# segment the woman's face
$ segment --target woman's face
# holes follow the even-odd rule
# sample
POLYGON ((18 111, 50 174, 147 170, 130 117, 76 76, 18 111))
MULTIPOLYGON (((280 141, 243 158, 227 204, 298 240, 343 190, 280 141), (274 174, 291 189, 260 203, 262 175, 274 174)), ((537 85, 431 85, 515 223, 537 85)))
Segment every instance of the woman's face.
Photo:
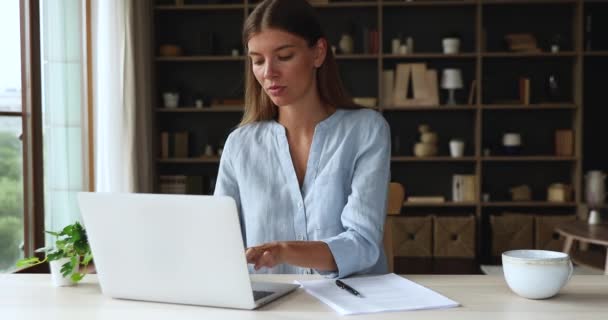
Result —
POLYGON ((316 93, 316 68, 322 65, 325 57, 326 45, 325 40, 319 40, 316 45, 311 48, 303 38, 277 29, 266 29, 252 36, 248 42, 249 57, 251 61, 253 73, 265 92, 277 106, 283 106, 290 105, 304 98, 316 93))

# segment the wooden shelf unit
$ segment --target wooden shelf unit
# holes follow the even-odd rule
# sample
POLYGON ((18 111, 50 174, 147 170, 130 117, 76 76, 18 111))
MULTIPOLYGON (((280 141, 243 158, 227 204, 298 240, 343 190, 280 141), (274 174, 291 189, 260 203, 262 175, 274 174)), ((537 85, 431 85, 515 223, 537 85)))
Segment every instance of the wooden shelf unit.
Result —
MULTIPOLYGON (((477 176, 477 199, 481 199, 491 175, 516 176, 517 172, 492 173, 497 168, 522 168, 524 177, 536 168, 553 168, 568 179, 564 182, 573 185, 573 202, 555 203, 540 201, 514 202, 508 201, 484 202, 480 200, 464 203, 403 203, 408 214, 419 209, 442 210, 457 213, 474 213, 478 223, 476 259, 483 263, 489 261, 488 216, 503 210, 532 209, 541 212, 559 209, 574 215, 582 202, 582 117, 585 101, 583 60, 608 58, 608 50, 583 50, 584 11, 589 3, 605 3, 601 1, 579 0, 482 0, 394 1, 380 0, 343 2, 316 5, 331 44, 337 45, 337 36, 346 30, 341 20, 323 19, 327 17, 357 13, 355 20, 372 21, 379 32, 380 52, 344 54, 336 55, 345 83, 353 96, 376 97, 380 103, 377 108, 391 124, 393 141, 397 134, 402 138, 400 150, 411 150, 418 135, 417 124, 429 123, 440 135, 440 157, 418 158, 402 151, 391 157, 393 180, 406 180, 406 190, 416 190, 418 184, 441 183, 445 188, 451 174, 473 174, 477 176), (477 85, 473 104, 445 105, 445 91, 440 89, 440 106, 395 107, 382 105, 382 71, 403 62, 425 62, 429 67, 439 70, 449 67, 462 68, 465 88, 456 92, 460 103, 467 101, 471 80, 476 79, 477 85), (510 117, 524 120, 526 130, 550 131, 566 128, 574 130, 574 155, 562 157, 544 153, 534 156, 481 156, 488 143, 497 139, 488 137, 503 132, 492 131, 493 127, 506 127, 510 117), (563 76, 562 90, 569 91, 567 102, 545 102, 537 100, 527 105, 517 103, 499 104, 500 91, 487 99, 487 94, 514 81, 501 79, 502 71, 526 73, 543 78, 545 71, 567 65, 567 74, 563 76), (538 37, 542 52, 532 53, 509 52, 492 40, 538 23, 564 31, 564 44, 557 53, 550 53, 541 29, 538 37), (567 12, 563 16, 542 15, 528 21, 520 17, 524 26, 509 30, 491 21, 496 15, 541 10, 560 13, 567 12), (399 31, 413 35, 416 42, 414 53, 403 55, 390 53, 390 40, 399 31), (451 33, 450 26, 462 35, 461 53, 449 55, 441 52, 440 39, 432 36, 451 33), (460 135, 467 136, 465 158, 446 157, 448 139, 460 135), (401 17, 403 21, 428 18, 447 22, 434 24, 435 29, 412 26, 407 30, 397 22, 401 17), (537 66, 547 66, 539 71, 529 71, 537 66), (533 119, 538 119, 538 125, 529 125, 533 119), (432 43, 424 39, 434 38, 432 43)), ((157 81, 153 85, 159 93, 158 104, 154 107, 157 131, 175 129, 181 122, 191 124, 196 119, 203 126, 216 127, 220 121, 227 121, 224 134, 237 124, 243 107, 215 107, 207 108, 181 107, 173 110, 160 108, 162 84, 157 81)), ((234 66, 234 73, 222 75, 242 84, 242 73, 246 56, 214 55, 190 55, 178 57, 160 57, 154 52, 157 79, 166 76, 197 80, 196 66, 212 67, 217 62, 234 66)), ((242 23, 256 4, 249 0, 240 3, 221 5, 156 5, 153 16, 177 15, 183 12, 220 15, 242 11, 241 20, 224 23, 242 23)), ((182 159, 157 159, 157 175, 179 173, 199 172, 200 167, 206 173, 216 171, 219 158, 192 158, 182 159)), ((238 43, 241 35, 235 33, 227 43, 238 43)), ((533 95, 544 90, 540 84, 532 87, 533 95)), ((554 144, 545 131, 546 144, 554 144)), ((520 121, 512 121, 513 127, 518 127, 520 121)), ((211 72, 206 77, 217 77, 216 73, 211 72)), ((222 26, 211 25, 210 29, 217 29, 222 26)), ((221 146, 221 138, 213 143, 221 146)), ((447 200, 452 194, 444 192, 447 200)))

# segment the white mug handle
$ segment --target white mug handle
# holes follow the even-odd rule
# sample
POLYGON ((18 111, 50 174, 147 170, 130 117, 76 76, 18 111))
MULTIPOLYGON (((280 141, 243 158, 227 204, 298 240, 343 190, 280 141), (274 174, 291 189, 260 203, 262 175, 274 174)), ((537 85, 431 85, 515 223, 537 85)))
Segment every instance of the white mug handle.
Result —
POLYGON ((569 264, 569 272, 568 281, 570 280, 573 274, 573 264, 571 259, 568 260, 569 264))

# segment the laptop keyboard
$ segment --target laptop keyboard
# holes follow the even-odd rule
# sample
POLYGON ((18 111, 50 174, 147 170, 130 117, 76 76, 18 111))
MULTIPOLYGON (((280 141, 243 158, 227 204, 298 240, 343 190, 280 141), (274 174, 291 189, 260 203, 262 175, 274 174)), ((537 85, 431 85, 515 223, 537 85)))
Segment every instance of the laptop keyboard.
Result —
POLYGON ((253 293, 254 297, 254 301, 256 301, 264 298, 268 296, 273 294, 275 292, 263 291, 255 291, 254 289, 253 293))

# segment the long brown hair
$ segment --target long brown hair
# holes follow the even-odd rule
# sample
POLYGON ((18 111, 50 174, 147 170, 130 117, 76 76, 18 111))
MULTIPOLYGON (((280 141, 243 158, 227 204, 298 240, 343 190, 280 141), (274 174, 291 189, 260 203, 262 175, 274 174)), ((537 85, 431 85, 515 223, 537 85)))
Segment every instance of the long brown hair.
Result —
MULTIPOLYGON (((312 6, 305 0, 264 0, 256 7, 244 23, 242 35, 243 46, 247 50, 248 41, 252 36, 266 28, 280 29, 303 38, 307 43, 309 47, 313 47, 319 39, 325 37, 318 18, 312 6)), ((343 86, 339 75, 337 65, 332 50, 328 48, 323 64, 317 69, 316 82, 321 100, 324 104, 340 108, 357 108, 343 86)), ((251 59, 246 59, 245 92, 245 111, 239 127, 257 121, 269 120, 276 118, 278 111, 277 107, 266 94, 256 79, 252 70, 251 59)))

